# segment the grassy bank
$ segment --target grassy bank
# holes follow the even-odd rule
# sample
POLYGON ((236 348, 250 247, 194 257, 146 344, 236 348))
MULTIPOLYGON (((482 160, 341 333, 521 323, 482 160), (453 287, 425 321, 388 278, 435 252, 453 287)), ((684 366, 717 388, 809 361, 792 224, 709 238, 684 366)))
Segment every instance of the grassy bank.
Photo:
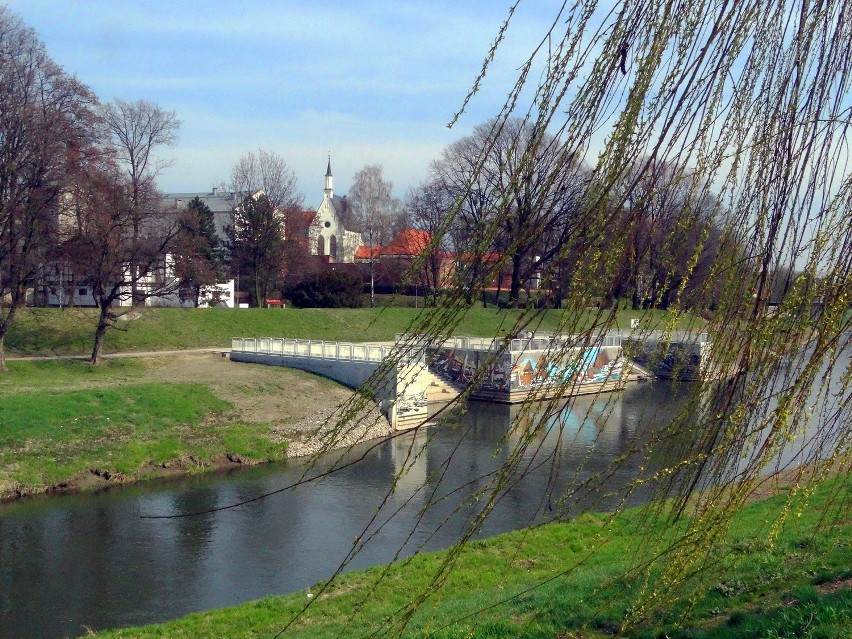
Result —
POLYGON ((349 397, 349 391, 325 379, 283 368, 237 365, 214 354, 197 353, 174 356, 106 360, 95 368, 80 360, 10 361, 10 375, 0 375, 0 498, 67 488, 88 488, 166 474, 196 472, 220 465, 263 462, 285 458, 287 431, 306 416, 329 410, 349 397))
MULTIPOLYGON (((130 315, 133 319, 119 321, 115 329, 108 331, 105 340, 105 352, 164 350, 210 347, 228 348, 232 337, 251 337, 268 336, 340 341, 392 341, 396 334, 408 331, 422 309, 406 308, 357 309, 189 309, 151 308, 130 315)), ((95 321, 95 311, 91 309, 35 309, 23 309, 16 319, 6 339, 7 355, 85 355, 91 350, 95 321)), ((453 332, 460 335, 487 336, 508 331, 519 315, 519 311, 499 311, 474 307, 467 312, 453 332)), ((554 331, 561 317, 558 311, 549 310, 542 313, 528 330, 554 331)), ((642 316, 641 312, 621 311, 618 317, 619 326, 628 328, 631 319, 642 316)), ((644 318, 662 327, 667 321, 666 314, 656 312, 644 318)), ((690 319, 681 319, 679 326, 686 327, 690 319)), ((594 314, 590 311, 583 321, 590 322, 594 314)))
MULTIPOLYGON (((606 515, 587 514, 571 522, 521 531, 469 544, 441 592, 429 597, 416 611, 402 636, 442 638, 582 637, 586 639, 620 636, 694 639, 764 637, 847 637, 852 621, 852 525, 847 508, 852 494, 847 476, 844 485, 824 483, 807 502, 794 502, 786 524, 772 543, 766 542, 769 526, 789 504, 785 494, 745 507, 735 517, 726 540, 708 559, 706 568, 691 582, 701 594, 689 601, 656 606, 651 618, 628 631, 620 629, 644 588, 641 580, 628 572, 642 557, 637 556, 638 539, 664 540, 673 532, 634 509, 610 520, 606 515)), ((346 574, 323 591, 318 583, 309 592, 273 597, 231 608, 196 614, 161 625, 99 633, 103 638, 169 638, 272 637, 299 614, 309 601, 311 606, 287 628, 286 638, 386 636, 382 632, 402 620, 405 606, 425 591, 446 553, 430 553, 383 568, 346 574)))

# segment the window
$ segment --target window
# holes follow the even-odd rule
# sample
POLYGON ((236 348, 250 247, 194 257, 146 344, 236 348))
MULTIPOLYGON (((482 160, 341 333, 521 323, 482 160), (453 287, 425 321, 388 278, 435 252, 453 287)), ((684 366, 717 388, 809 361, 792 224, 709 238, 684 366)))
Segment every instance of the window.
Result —
POLYGON ((324 224, 325 228, 330 228, 331 224, 330 221, 325 221, 324 224))
POLYGON ((82 287, 78 289, 78 295, 83 296, 87 295, 87 289, 86 287, 82 287))
POLYGON ((324 238, 320 235, 317 240, 317 255, 322 256, 326 255, 325 254, 325 247, 324 238))

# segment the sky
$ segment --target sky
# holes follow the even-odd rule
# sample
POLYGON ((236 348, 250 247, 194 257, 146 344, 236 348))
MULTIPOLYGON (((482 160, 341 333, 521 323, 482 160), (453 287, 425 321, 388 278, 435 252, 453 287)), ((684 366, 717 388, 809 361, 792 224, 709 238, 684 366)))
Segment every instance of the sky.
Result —
POLYGON ((196 192, 227 184, 233 163, 244 153, 261 149, 281 155, 296 175, 308 209, 321 202, 327 159, 330 152, 336 193, 347 193, 354 174, 366 164, 380 164, 399 198, 426 178, 429 165, 448 144, 470 133, 473 127, 498 113, 518 69, 554 18, 553 3, 542 0, 521 1, 504 45, 471 108, 451 130, 447 126, 473 82, 509 8, 509 0, 348 1, 220 0, 6 0, 6 4, 36 31, 53 60, 95 91, 102 101, 147 99, 176 114, 182 122, 176 146, 161 150, 160 157, 171 162, 157 180, 164 192, 196 192))

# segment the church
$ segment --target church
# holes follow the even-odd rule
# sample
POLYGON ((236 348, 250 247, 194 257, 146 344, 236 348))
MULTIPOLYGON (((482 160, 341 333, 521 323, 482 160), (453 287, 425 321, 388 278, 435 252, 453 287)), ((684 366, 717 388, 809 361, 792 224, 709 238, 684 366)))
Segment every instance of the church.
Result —
POLYGON ((346 222, 351 219, 349 212, 348 203, 345 196, 335 196, 333 189, 333 177, 329 157, 327 169, 325 176, 325 185, 323 199, 316 212, 313 219, 308 228, 308 247, 310 254, 318 256, 328 262, 335 263, 354 263, 357 249, 362 245, 361 233, 345 228, 346 222))

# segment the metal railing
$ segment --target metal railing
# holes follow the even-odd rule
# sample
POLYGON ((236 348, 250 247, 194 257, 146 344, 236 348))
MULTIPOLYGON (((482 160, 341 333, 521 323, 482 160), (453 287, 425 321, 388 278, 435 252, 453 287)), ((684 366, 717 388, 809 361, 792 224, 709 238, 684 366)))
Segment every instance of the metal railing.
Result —
MULTIPOLYGON (((392 353, 404 360, 419 359, 423 349, 430 341, 422 336, 397 335, 396 345, 328 341, 265 337, 257 338, 232 338, 231 350, 237 352, 375 363, 382 362, 392 353), (400 357, 401 350, 405 357, 400 357)), ((514 353, 570 347, 620 347, 626 339, 648 342, 691 342, 701 344, 708 342, 707 333, 626 330, 597 336, 582 334, 536 334, 509 340, 507 352, 514 353)), ((494 352, 505 347, 506 342, 502 339, 458 336, 445 339, 433 345, 434 348, 494 352)))
POLYGON ((394 347, 380 344, 337 342, 318 340, 309 340, 285 338, 262 338, 232 338, 231 351, 239 352, 296 357, 377 363, 384 361, 391 353, 394 347))
MULTIPOLYGON (((707 334, 684 331, 667 332, 663 331, 641 331, 635 329, 607 333, 603 335, 573 334, 544 334, 538 333, 509 340, 507 349, 507 342, 501 338, 484 338, 461 336, 451 337, 434 344, 434 348, 443 348, 457 350, 468 350, 484 352, 494 352, 502 348, 511 353, 570 347, 622 347, 624 340, 636 340, 648 342, 692 342, 704 345, 708 340, 707 334)), ((397 342, 412 340, 411 336, 397 335, 397 342)))

